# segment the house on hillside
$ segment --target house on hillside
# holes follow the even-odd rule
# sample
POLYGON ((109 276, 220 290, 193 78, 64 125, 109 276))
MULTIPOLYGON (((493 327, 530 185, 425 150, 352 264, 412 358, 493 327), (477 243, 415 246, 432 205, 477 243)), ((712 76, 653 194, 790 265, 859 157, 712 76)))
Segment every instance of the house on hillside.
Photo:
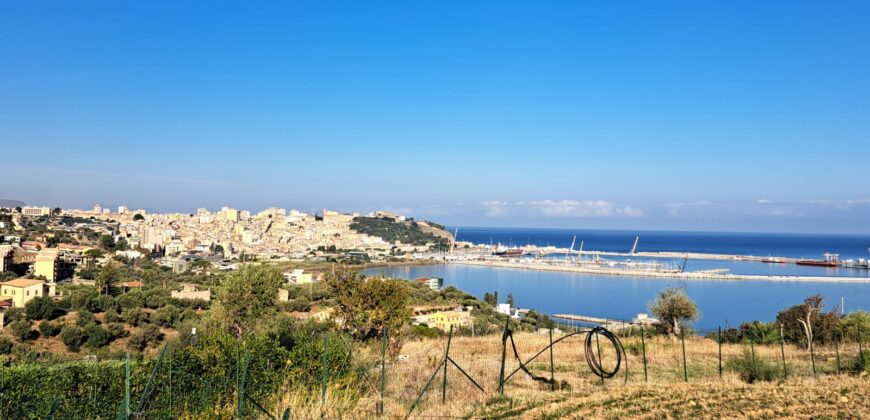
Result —
POLYGON ((470 311, 443 311, 427 314, 417 316, 413 318, 413 323, 439 329, 443 331, 448 332, 451 328, 470 327, 473 321, 470 311))
POLYGON ((0 303, 0 307, 10 307, 23 308, 25 304, 34 298, 42 296, 55 296, 55 283, 46 283, 40 280, 20 278, 0 283, 0 303))

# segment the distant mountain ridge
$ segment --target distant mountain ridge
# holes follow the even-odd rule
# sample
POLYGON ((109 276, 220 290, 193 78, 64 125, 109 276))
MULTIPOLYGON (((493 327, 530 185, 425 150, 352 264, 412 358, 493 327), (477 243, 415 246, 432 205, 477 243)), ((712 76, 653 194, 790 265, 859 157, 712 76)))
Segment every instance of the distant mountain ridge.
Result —
POLYGON ((17 200, 5 199, 0 199, 0 207, 9 207, 7 208, 21 207, 26 206, 26 203, 22 201, 17 200))

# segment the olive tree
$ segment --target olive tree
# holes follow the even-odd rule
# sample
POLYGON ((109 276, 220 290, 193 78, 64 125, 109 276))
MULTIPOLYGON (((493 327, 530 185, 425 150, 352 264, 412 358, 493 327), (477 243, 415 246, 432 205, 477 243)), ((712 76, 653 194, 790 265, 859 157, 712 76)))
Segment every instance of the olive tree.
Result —
POLYGON ((680 288, 667 288, 659 292, 655 300, 649 303, 649 309, 660 321, 669 334, 676 335, 680 334, 680 322, 694 320, 699 319, 699 311, 696 304, 687 296, 684 289, 680 288))
POLYGON ((405 284, 398 280, 390 280, 377 277, 366 277, 360 276, 358 271, 343 266, 334 270, 326 276, 326 283, 337 305, 337 316, 341 321, 341 327, 358 339, 369 339, 378 336, 385 328, 389 328, 393 331, 398 331, 410 314, 408 306, 410 299, 410 295, 405 284))
POLYGON ((214 307, 213 311, 215 318, 222 326, 235 335, 237 339, 241 339, 257 330, 271 325, 278 312, 277 297, 279 287, 284 281, 284 276, 278 268, 263 264, 244 264, 237 270, 228 275, 217 290, 217 302, 214 307))

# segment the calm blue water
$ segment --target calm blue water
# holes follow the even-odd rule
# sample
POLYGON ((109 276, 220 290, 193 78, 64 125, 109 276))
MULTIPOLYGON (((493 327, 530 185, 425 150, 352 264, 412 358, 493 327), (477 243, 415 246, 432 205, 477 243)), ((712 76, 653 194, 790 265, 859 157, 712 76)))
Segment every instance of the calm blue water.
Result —
MULTIPOLYGON (((583 239, 585 250, 630 252, 636 236, 640 236, 638 251, 650 251, 695 252, 765 256, 769 255, 800 258, 822 258, 821 254, 828 252, 840 253, 842 259, 870 257, 870 235, 834 235, 812 234, 686 232, 562 229, 490 228, 460 227, 457 240, 481 244, 497 243, 519 245, 531 244, 542 246, 551 245, 563 248, 570 247, 573 235, 577 236, 576 250, 583 239)), ((451 232, 457 227, 450 227, 451 232)))
POLYGON ((619 319, 630 319, 640 312, 647 312, 647 305, 661 289, 673 286, 684 287, 691 298, 698 304, 702 317, 694 326, 704 329, 714 329, 718 326, 735 325, 743 321, 762 320, 774 320, 778 311, 795 304, 814 294, 823 294, 829 310, 837 306, 844 296, 846 313, 859 309, 870 310, 870 284, 700 280, 685 281, 666 279, 611 276, 453 265, 432 265, 368 269, 367 274, 381 274, 391 277, 410 279, 429 276, 445 278, 445 285, 452 285, 481 298, 485 292, 498 291, 501 302, 512 292, 519 307, 533 309, 545 313, 570 313, 619 319))

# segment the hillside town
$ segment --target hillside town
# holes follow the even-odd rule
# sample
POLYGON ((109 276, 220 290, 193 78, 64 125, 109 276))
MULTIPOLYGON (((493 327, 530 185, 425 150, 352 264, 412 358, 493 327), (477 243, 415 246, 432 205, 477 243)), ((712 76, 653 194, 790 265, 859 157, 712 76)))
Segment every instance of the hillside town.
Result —
MULTIPOLYGON (((239 262, 258 261, 360 262, 390 259, 408 259, 413 254, 444 246, 453 238, 442 227, 428 222, 418 222, 400 215, 379 211, 363 216, 327 210, 315 215, 272 207, 257 213, 225 207, 218 211, 201 208, 194 213, 155 213, 118 206, 116 210, 97 205, 87 210, 28 206, 0 207, 0 279, 7 281, 0 283, 0 308, 23 308, 28 301, 37 297, 58 297, 58 283, 94 285, 95 281, 89 272, 114 260, 132 261, 145 257, 175 273, 206 273, 206 267, 219 271, 234 270, 239 262)), ((284 273, 288 285, 310 284, 318 280, 318 270, 288 269, 284 273)), ((210 301, 210 290, 201 290, 195 285, 188 284, 171 294, 173 298, 210 301)), ((141 287, 141 282, 121 283, 124 288, 141 287)))

